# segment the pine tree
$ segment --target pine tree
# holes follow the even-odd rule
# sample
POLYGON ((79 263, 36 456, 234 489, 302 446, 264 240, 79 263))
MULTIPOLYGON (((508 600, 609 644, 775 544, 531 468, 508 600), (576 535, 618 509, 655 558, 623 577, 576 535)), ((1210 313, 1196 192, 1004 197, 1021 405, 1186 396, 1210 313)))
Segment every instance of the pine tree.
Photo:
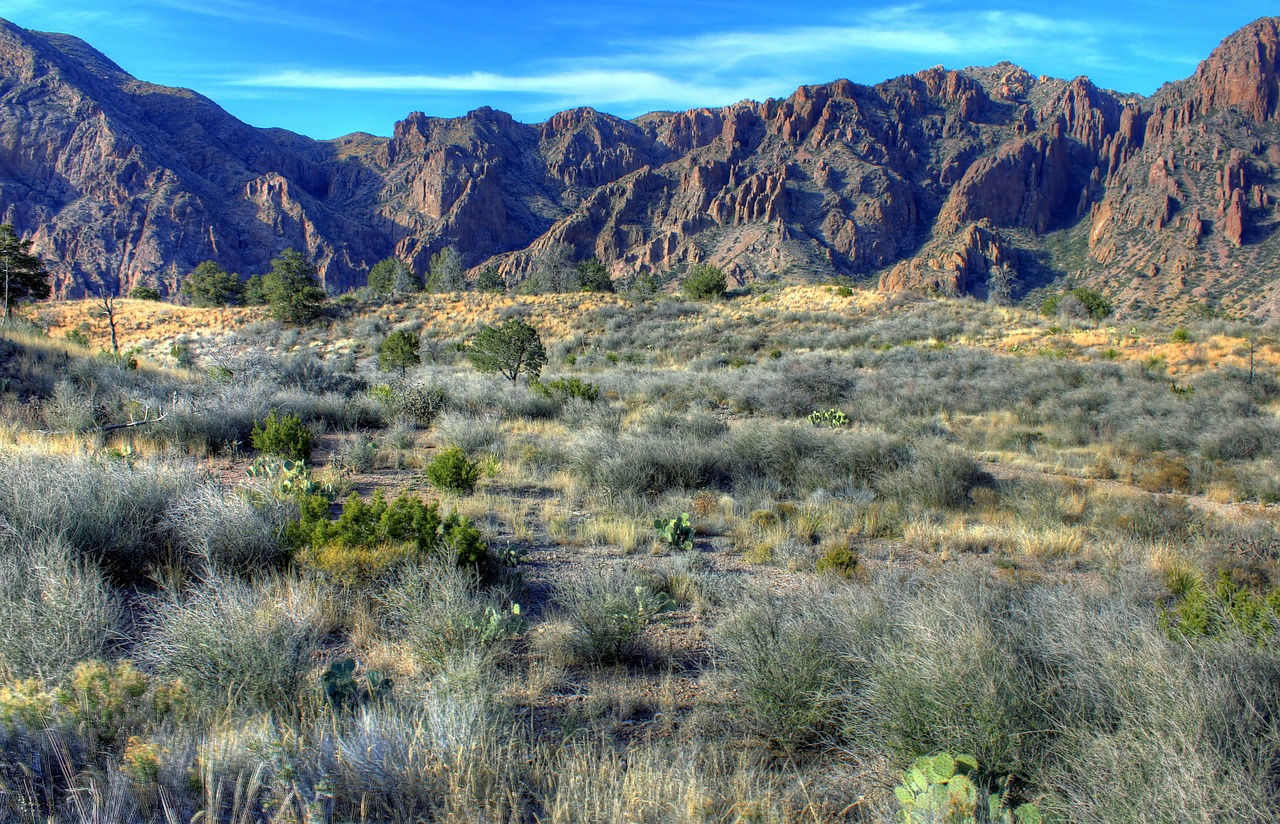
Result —
POLYGON ((3 223, 0 227, 0 277, 3 281, 4 321, 6 325, 11 318, 12 307, 17 301, 28 298, 41 299, 49 297, 51 291, 47 278, 47 273, 40 259, 30 252, 31 240, 19 238, 13 225, 3 223))

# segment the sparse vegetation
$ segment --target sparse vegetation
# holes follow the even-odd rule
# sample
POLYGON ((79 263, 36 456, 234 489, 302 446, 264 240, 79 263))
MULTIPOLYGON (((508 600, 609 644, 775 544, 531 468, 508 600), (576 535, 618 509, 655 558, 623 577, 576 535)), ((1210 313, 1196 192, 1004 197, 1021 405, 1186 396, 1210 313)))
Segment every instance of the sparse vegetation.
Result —
POLYGON ((117 321, 122 352, 138 348, 136 368, 66 343, 69 330, 104 346, 106 321, 67 303, 44 308, 47 333, 15 321, 0 341, 0 818, 7 820, 338 820, 929 820, 943 795, 955 821, 1271 820, 1280 806, 1275 718, 1280 716, 1280 526, 1268 501, 1280 500, 1280 351, 1258 330, 1214 319, 1116 328, 979 303, 821 287, 771 290, 770 300, 694 301, 584 293, 508 298, 476 293, 358 296, 329 312, 323 329, 265 319, 263 310, 124 304, 117 321), (555 376, 497 381, 478 373, 466 347, 477 329, 533 319, 555 376), (425 362, 380 370, 381 341, 403 330, 425 362), (205 317, 228 328, 187 333, 139 328, 205 317))

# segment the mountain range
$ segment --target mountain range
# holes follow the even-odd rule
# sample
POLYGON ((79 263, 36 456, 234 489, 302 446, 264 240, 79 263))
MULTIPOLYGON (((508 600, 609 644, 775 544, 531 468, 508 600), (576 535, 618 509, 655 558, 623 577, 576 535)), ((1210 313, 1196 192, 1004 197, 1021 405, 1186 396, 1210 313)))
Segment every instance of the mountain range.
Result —
POLYGON ((1166 84, 1148 98, 1101 89, 1086 79, 1039 78, 1009 63, 957 71, 936 67, 867 87, 844 80, 798 88, 790 97, 624 119, 582 107, 530 125, 486 107, 452 119, 410 113, 388 138, 359 133, 325 141, 242 123, 196 92, 139 81, 79 38, 27 30, 0 20, 0 210, 45 260, 62 297, 150 285, 171 294, 194 265, 209 258, 242 275, 265 271, 285 247, 305 252, 332 293, 361 286, 372 263, 394 254, 422 273, 434 253, 452 244, 472 271, 493 265, 515 284, 555 253, 601 260, 618 279, 711 261, 739 284, 768 279, 815 280, 843 276, 881 286, 1017 300, 1048 286, 1084 285, 1108 294, 1122 318, 1205 310, 1264 320, 1280 313, 1280 18, 1264 18, 1227 37, 1189 78, 1166 84))

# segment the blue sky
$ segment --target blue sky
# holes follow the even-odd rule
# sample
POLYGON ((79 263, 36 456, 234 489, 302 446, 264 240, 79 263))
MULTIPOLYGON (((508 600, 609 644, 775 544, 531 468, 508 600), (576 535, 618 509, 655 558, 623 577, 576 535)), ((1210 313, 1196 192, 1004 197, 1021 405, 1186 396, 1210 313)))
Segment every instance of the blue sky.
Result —
POLYGON ((503 109, 524 122, 538 122, 558 110, 584 105, 627 117, 655 110, 725 105, 739 100, 786 96, 797 86, 845 77, 865 84, 939 64, 954 68, 1012 60, 1033 73, 1070 78, 1085 73, 1101 86, 1148 95, 1164 81, 1185 78, 1224 36, 1257 18, 1280 10, 1261 0, 1077 0, 850 2, 726 0, 658 0, 446 3, 391 0, 368 4, 237 0, 0 0, 0 16, 23 27, 79 35, 141 80, 196 89, 251 125, 281 127, 323 139, 361 130, 386 136, 409 111, 452 117, 483 105, 503 109))

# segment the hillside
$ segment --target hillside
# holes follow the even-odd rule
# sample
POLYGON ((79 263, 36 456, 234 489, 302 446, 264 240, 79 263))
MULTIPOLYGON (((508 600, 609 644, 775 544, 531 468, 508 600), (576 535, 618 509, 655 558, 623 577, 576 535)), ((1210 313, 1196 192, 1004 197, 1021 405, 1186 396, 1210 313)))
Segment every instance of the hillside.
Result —
POLYGON ((371 263, 394 253, 422 271, 433 252, 453 243, 469 267, 498 266, 512 283, 524 277, 554 244, 567 244, 574 258, 598 257, 620 278, 710 260, 742 282, 779 277, 803 281, 844 274, 886 287, 1018 298, 1053 280, 1088 284, 1113 296, 1122 318, 1184 311, 1194 305, 1263 319, 1280 311, 1276 277, 1280 119, 1277 114, 1277 19, 1265 18, 1228 37, 1188 79, 1168 84, 1149 98, 1116 94, 1079 79, 1036 78, 1012 64, 952 71, 937 67, 868 87, 844 81, 801 87, 788 98, 622 119, 588 109, 565 111, 540 124, 523 124, 487 107, 453 120, 410 114, 387 139, 357 134, 327 142, 246 126, 197 93, 138 81, 79 39, 0 25, 0 202, 6 219, 33 237, 65 296, 153 283, 168 293, 199 260, 212 259, 241 274, 261 272, 285 246, 306 250, 333 292, 361 285, 371 263))

